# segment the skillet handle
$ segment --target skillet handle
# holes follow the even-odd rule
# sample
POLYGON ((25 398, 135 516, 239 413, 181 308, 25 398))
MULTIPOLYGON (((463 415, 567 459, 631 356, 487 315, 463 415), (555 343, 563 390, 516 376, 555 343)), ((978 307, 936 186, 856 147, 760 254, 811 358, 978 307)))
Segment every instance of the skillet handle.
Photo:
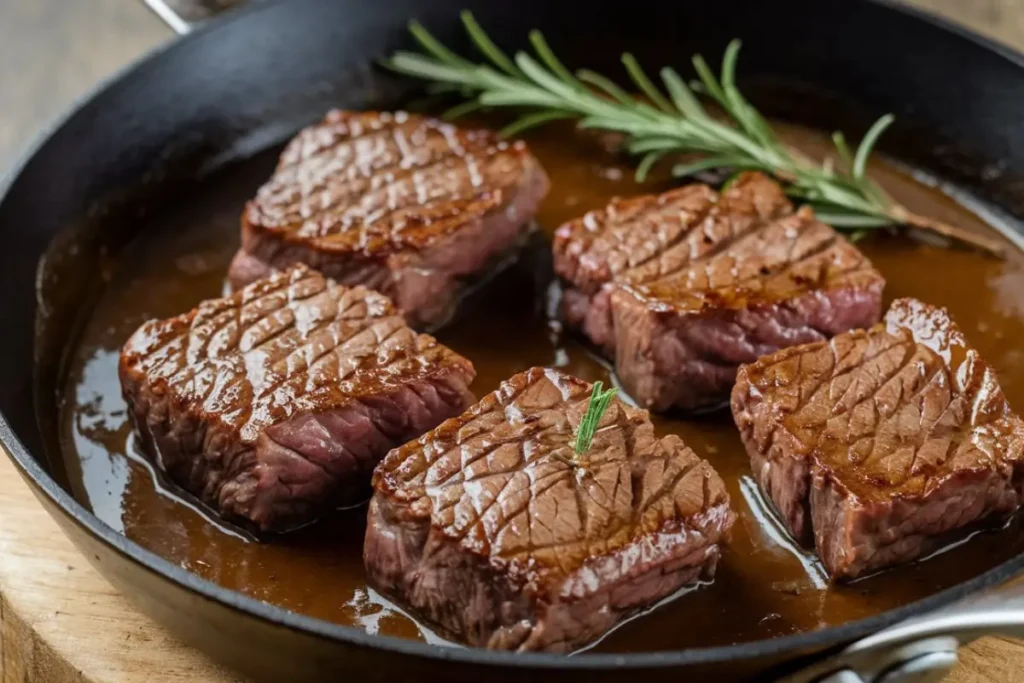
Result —
POLYGON ((152 10, 179 35, 187 34, 199 25, 224 11, 244 4, 248 0, 144 0, 147 6, 152 10))
POLYGON ((957 648, 982 636, 996 634, 1024 638, 1024 579, 1009 584, 966 598, 947 607, 897 624, 854 643, 839 653, 783 679, 783 683, 923 683, 941 680, 957 662, 957 648))

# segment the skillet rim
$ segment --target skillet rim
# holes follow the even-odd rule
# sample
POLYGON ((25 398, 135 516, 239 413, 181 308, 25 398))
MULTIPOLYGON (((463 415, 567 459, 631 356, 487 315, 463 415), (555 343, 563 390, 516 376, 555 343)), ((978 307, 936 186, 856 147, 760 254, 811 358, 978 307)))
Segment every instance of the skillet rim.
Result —
MULTIPOLYGON (((717 664, 791 654, 797 657, 820 654, 824 650, 846 644, 913 616, 925 614, 1024 572, 1024 553, 968 580, 898 608, 836 626, 779 637, 719 646, 636 653, 581 653, 574 655, 508 652, 461 646, 447 647, 391 636, 370 634, 361 629, 310 617, 258 600, 199 577, 120 534, 80 503, 51 476, 29 452, 0 412, 0 445, 37 495, 42 494, 73 521, 77 527, 141 569, 215 603, 261 621, 329 641, 430 660, 509 668, 578 671, 614 668, 662 668, 717 664)), ((0 205, 6 201, 16 180, 61 129, 120 80, 160 60, 162 56, 270 8, 282 0, 269 0, 237 10, 184 36, 174 38, 114 72, 77 99, 64 113, 49 124, 0 178, 0 205)), ((920 21, 1010 62, 1024 74, 1024 53, 930 12, 892 0, 856 0, 920 21)))

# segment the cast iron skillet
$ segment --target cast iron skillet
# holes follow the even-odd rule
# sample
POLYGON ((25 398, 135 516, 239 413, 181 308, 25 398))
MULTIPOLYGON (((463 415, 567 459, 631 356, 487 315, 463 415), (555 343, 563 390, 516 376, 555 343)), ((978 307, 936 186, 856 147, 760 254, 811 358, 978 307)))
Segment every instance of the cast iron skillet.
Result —
MULTIPOLYGON (((819 93, 839 93, 830 112, 828 126, 865 112, 892 111, 908 122, 888 139, 889 148, 994 201, 1014 215, 1024 215, 1024 118, 1024 58, 931 18, 876 1, 740 0, 707 3, 634 0, 624 3, 536 0, 498 3, 481 0, 294 0, 256 5, 199 30, 143 60, 95 92, 54 128, 11 176, 0 201, 0 305, 0 440, 51 515, 102 574, 148 613, 186 641, 250 675, 267 681, 388 680, 617 681, 640 674, 647 680, 700 680, 709 675, 739 677, 795 669, 913 616, 930 616, 879 634, 816 669, 826 674, 866 651, 875 665, 882 661, 872 647, 911 644, 898 652, 900 659, 927 652, 917 664, 947 665, 957 642, 927 637, 954 631, 966 638, 980 630, 1024 624, 1018 603, 1001 596, 999 610, 960 607, 937 621, 934 611, 1008 579, 1024 568, 1021 556, 982 575, 917 603, 843 626, 734 646, 644 654, 524 655, 435 646, 379 636, 294 614, 208 583, 125 539, 75 501, 46 455, 53 452, 54 424, 42 405, 51 401, 60 365, 60 340, 34 335, 38 325, 85 296, 73 271, 43 284, 48 293, 37 300, 37 263, 61 229, 104 213, 103 230, 131 235, 133 215, 178 191, 200 173, 278 142, 332 106, 388 109, 403 103, 409 85, 379 72, 372 61, 407 43, 405 21, 414 16, 429 23, 443 41, 463 46, 455 18, 458 9, 468 6, 502 43, 514 45, 534 26, 555 39, 566 61, 610 72, 620 51, 630 49, 646 64, 679 64, 694 51, 716 54, 734 35, 745 38, 744 75, 752 84, 783 82, 819 93), (976 159, 1001 160, 1003 173, 990 175, 976 159)), ((77 258, 102 269, 103 253, 86 241, 78 245, 77 258)), ((814 123, 805 106, 779 112, 814 123)))

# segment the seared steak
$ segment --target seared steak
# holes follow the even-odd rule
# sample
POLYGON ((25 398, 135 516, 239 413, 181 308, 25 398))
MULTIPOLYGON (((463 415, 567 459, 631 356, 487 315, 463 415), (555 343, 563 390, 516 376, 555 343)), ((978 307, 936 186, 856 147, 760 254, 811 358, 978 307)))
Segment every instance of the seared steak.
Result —
POLYGON ((375 491, 369 510, 364 559, 370 582, 455 638, 472 645, 511 650, 571 651, 594 641, 615 624, 700 579, 713 577, 719 554, 719 542, 735 520, 720 476, 677 437, 656 438, 647 412, 613 401, 581 466, 570 465, 574 435, 589 400, 591 385, 555 370, 535 368, 511 378, 460 417, 449 420, 419 439, 392 451, 373 474, 375 491))
POLYGON ((1011 410, 990 367, 980 358, 945 312, 910 298, 894 302, 882 325, 838 335, 835 339, 785 349, 740 369, 732 400, 733 413, 751 458, 753 474, 797 540, 814 547, 833 578, 851 578, 923 556, 944 541, 940 535, 988 518, 999 521, 1021 505, 1024 423, 1011 410))
POLYGON ((331 111, 323 122, 302 131, 284 151, 274 175, 247 205, 242 216, 242 245, 228 273, 234 287, 264 276, 271 269, 302 261, 343 284, 363 284, 391 297, 412 325, 437 326, 451 314, 465 279, 481 273, 522 241, 549 183, 543 169, 522 142, 506 143, 487 130, 464 130, 439 121, 401 113, 331 111))
POLYGON ((739 365, 787 346, 821 340, 850 329, 872 325, 880 317, 883 278, 857 249, 804 207, 795 213, 779 186, 761 173, 742 174, 721 196, 705 185, 691 185, 659 195, 618 200, 558 229, 554 245, 555 269, 568 284, 562 304, 567 323, 580 329, 613 359, 621 382, 634 399, 653 410, 711 408, 726 402, 739 365))
POLYGON ((364 288, 339 286, 301 264, 282 270, 225 298, 202 302, 196 309, 174 318, 146 322, 128 341, 121 354, 119 371, 125 398, 148 453, 169 478, 210 505, 227 519, 263 531, 280 531, 309 522, 329 507, 346 503, 365 490, 373 468, 390 448, 416 437, 471 405, 474 399, 467 386, 476 374, 470 362, 427 336, 413 332, 385 296, 364 288))

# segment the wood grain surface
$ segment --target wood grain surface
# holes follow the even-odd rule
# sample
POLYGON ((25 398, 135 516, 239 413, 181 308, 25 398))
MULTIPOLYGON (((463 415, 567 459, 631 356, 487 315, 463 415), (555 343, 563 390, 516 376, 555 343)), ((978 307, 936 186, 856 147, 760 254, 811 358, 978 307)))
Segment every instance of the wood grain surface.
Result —
MULTIPOLYGON (((210 662, 205 656, 178 643, 134 608, 94 572, 43 510, 6 457, 0 456, 0 683, 227 683, 241 680, 210 662)), ((4 172, 36 135, 95 84, 173 35, 141 3, 133 0, 0 0, 0 172, 4 172)), ((913 4, 932 10, 1017 48, 1024 49, 1024 0, 914 0, 913 4)), ((1024 643, 992 636, 961 650, 961 661, 946 683, 1008 683, 1024 681, 1024 643)))
POLYGON ((240 678, 216 666, 203 655, 171 638, 164 630, 138 612, 100 576, 92 568, 44 511, 8 458, 0 456, 0 683, 218 683, 241 682, 240 678))

